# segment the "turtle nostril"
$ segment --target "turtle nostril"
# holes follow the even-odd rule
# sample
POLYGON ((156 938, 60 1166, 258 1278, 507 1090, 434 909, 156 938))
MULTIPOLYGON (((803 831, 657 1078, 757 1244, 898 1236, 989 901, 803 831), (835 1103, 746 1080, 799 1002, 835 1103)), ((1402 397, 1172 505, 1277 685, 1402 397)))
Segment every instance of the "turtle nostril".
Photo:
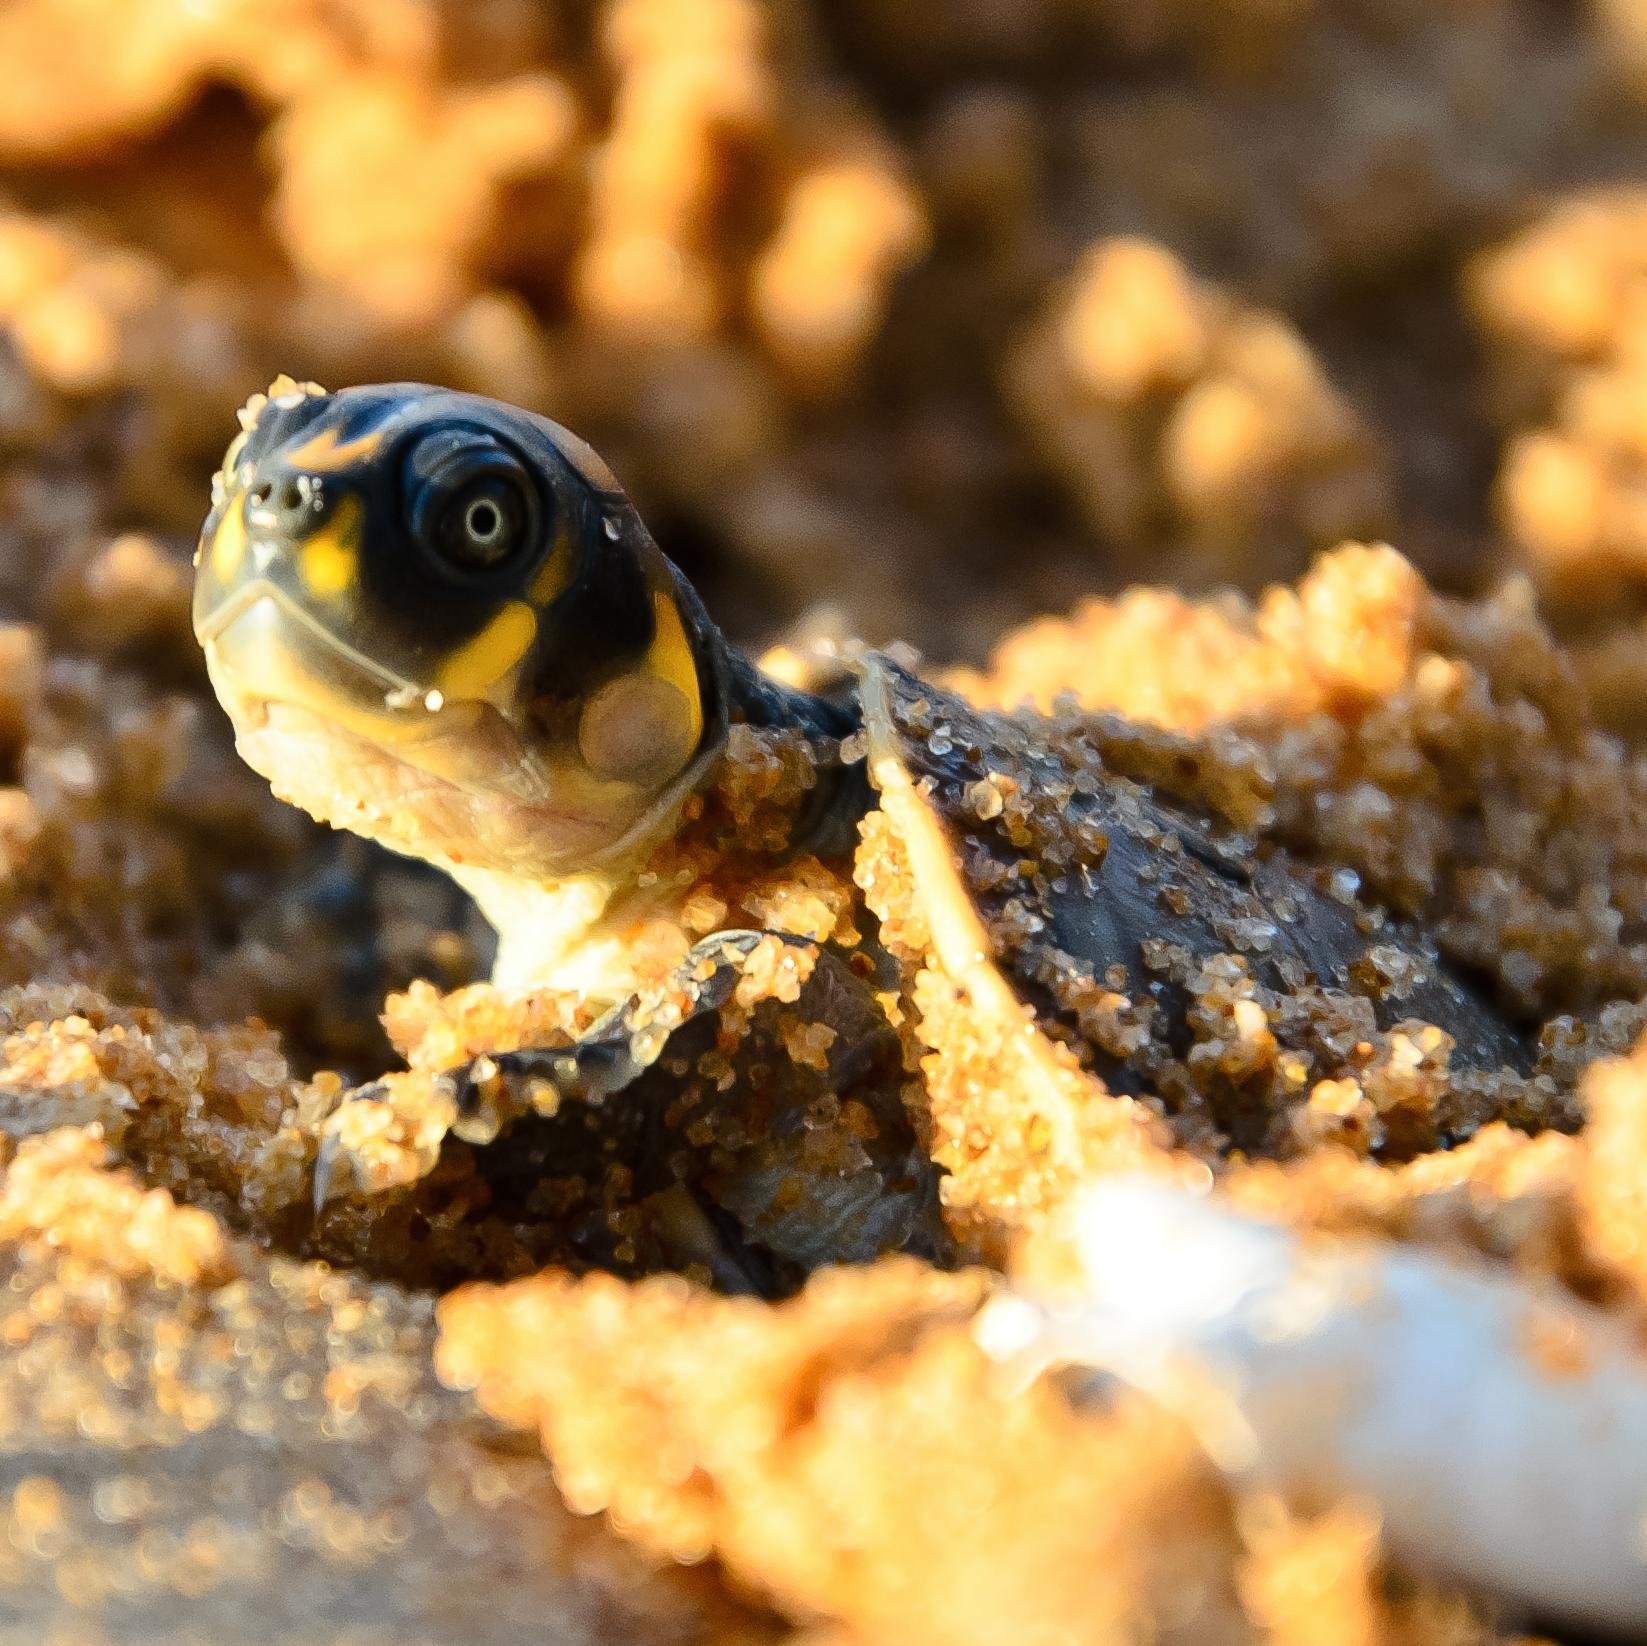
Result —
POLYGON ((321 494, 317 480, 307 474, 281 475, 261 482, 247 494, 251 520, 258 526, 279 535, 298 536, 313 526, 321 509, 321 494))

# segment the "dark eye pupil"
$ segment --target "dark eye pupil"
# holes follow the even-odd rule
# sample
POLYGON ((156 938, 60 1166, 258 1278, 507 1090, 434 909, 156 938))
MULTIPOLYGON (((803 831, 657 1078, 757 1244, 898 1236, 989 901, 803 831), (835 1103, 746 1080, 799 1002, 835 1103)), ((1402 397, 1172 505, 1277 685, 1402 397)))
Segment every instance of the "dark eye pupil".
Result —
POLYGON ((441 552, 453 563, 467 569, 485 570, 502 563, 519 545, 526 525, 527 506, 516 485, 506 477, 494 475, 476 480, 461 488, 441 512, 437 534, 441 552))

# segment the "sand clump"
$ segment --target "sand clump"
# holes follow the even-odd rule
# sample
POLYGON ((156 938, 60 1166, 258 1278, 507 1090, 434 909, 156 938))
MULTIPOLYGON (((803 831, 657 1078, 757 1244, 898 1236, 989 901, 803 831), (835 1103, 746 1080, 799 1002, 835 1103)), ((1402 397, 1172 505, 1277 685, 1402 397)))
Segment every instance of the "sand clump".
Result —
POLYGON ((1233 1498, 1177 1423, 1131 1401, 1079 1414, 1053 1385, 1016 1390, 961 1328, 982 1289, 975 1275, 941 1281, 899 1261, 861 1278, 827 1275, 775 1311, 694 1295, 668 1279, 629 1288, 543 1276, 502 1289, 467 1288, 441 1305, 441 1374, 505 1421, 539 1431, 572 1503, 604 1511, 644 1545, 693 1561, 710 1551, 792 1618, 837 1617, 856 1638, 993 1640, 1008 1626, 1026 1640, 1109 1640, 1130 1632, 1164 1640, 1341 1639, 1347 1641, 1508 1639, 1457 1599, 1423 1584, 1389 1585, 1378 1559, 1376 1518, 1356 1504, 1301 1518, 1270 1498, 1233 1498))
POLYGON ((1639 244, 1647 203, 1639 190, 1622 187, 1576 194, 1552 207, 1510 240, 1477 257, 1466 290, 1490 351, 1490 411, 1507 434, 1493 495, 1498 520, 1572 647, 1604 722, 1632 736, 1640 718, 1644 672, 1642 593, 1647 539, 1640 499, 1647 458, 1642 445, 1640 411, 1647 388, 1642 316, 1647 276, 1639 244))
POLYGON ((670 1281, 627 1292, 597 1281, 574 1291, 545 1278, 499 1294, 469 1289, 443 1306, 442 1374, 512 1421, 540 1427, 573 1504, 608 1511, 645 1544, 691 1560, 712 1549, 798 1618, 825 1613, 875 1639, 993 1640, 1009 1625, 1025 1640, 1108 1640, 1125 1621, 1178 1610, 1163 1634, 1223 1628, 1240 1638, 1225 1574, 1231 1541, 1227 1507, 1185 1438, 1144 1410, 1085 1425, 1048 1389, 1012 1401, 992 1386, 990 1369, 960 1327, 979 1297, 979 1281, 887 1265, 866 1278, 822 1280, 777 1314, 695 1299, 670 1281), (545 1380, 521 1372, 550 1358, 560 1374, 545 1380), (550 1350, 569 1338, 582 1350, 574 1360, 550 1350))
POLYGON ((1212 582, 1288 570, 1311 550, 1380 530, 1392 517, 1385 456, 1372 433, 1328 381, 1302 338, 1273 316, 1242 307, 1223 292, 1192 280, 1183 266, 1149 241, 1116 239, 1089 248, 1063 293, 1029 332, 1008 366, 1013 405, 1063 475, 1093 533, 1138 555, 1146 544, 1159 544, 1164 579, 1212 582), (1256 548, 1261 542, 1272 559, 1265 565, 1256 548))

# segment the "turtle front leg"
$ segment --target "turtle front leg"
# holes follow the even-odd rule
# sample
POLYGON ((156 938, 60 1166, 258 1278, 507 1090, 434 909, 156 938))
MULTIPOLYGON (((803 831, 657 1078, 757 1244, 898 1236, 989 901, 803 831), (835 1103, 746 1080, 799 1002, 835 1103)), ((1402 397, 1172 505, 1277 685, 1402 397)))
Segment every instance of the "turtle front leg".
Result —
POLYGON ((673 1036, 730 1001, 750 957, 766 942, 793 949, 797 965, 817 952, 807 940, 752 930, 730 930, 700 941, 661 985, 648 988, 606 1014, 572 1045, 484 1054, 439 1076, 457 1105, 451 1132, 466 1143, 490 1144, 511 1119, 530 1113, 552 1117, 566 1101, 597 1103, 628 1088, 660 1058, 673 1036))
MULTIPOLYGON (((435 1123, 439 1132, 483 1148, 513 1123, 533 1115, 547 1122, 571 1105, 599 1108, 608 1098, 627 1089, 656 1062, 672 1039, 729 1002, 750 956, 767 943, 791 950, 798 971, 815 951, 804 940, 751 930, 731 930, 698 942, 667 978, 612 1009, 575 1042, 559 1047, 533 1047, 480 1055, 435 1077, 435 1093, 449 1105, 435 1123)), ((362 1169, 359 1159, 362 1139, 376 1141, 384 1117, 369 1113, 366 1104, 384 1108, 390 1090, 381 1080, 349 1091, 323 1124, 313 1170, 313 1203, 316 1216, 351 1182, 392 1187, 428 1169, 429 1143, 411 1151, 413 1165, 388 1174, 362 1169)), ((609 1123, 620 1127, 630 1117, 613 1115, 609 1123)))
MULTIPOLYGON (((783 1296, 823 1262, 862 1262, 898 1249, 945 1261, 951 1253, 939 1210, 937 1172, 919 1143, 902 1099, 907 1077, 900 1038, 881 1010, 875 979, 852 957, 782 933, 742 931, 719 934, 696 947, 667 983, 638 995, 573 1044, 491 1054, 438 1077, 447 1099, 433 1126, 407 1116, 405 1132, 424 1126, 410 1181, 431 1171, 444 1136, 469 1142, 494 1204, 535 1208, 528 1217, 565 1215, 576 1263, 642 1273, 648 1261, 703 1274, 720 1288, 783 1296), (641 1209, 655 1253, 636 1270, 634 1242, 617 1238, 618 1221, 585 1215, 595 1203, 641 1209)), ((328 1155, 323 1176, 346 1160, 358 1185, 384 1185, 384 1175, 361 1171, 357 1148, 343 1147, 328 1155)), ((327 1123, 375 1147, 371 1114, 351 1123, 348 1103, 327 1123)))

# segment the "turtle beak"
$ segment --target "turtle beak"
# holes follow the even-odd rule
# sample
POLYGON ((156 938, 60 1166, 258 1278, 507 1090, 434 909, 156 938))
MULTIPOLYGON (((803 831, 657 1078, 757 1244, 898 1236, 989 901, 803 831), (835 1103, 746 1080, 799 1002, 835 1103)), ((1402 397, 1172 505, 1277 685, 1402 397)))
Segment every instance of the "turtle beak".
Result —
POLYGON ((395 711, 424 707, 427 695, 417 684, 396 675, 334 635, 279 586, 263 577, 244 583, 195 624, 215 687, 241 702, 283 702, 347 723, 367 717, 378 732, 395 711))

